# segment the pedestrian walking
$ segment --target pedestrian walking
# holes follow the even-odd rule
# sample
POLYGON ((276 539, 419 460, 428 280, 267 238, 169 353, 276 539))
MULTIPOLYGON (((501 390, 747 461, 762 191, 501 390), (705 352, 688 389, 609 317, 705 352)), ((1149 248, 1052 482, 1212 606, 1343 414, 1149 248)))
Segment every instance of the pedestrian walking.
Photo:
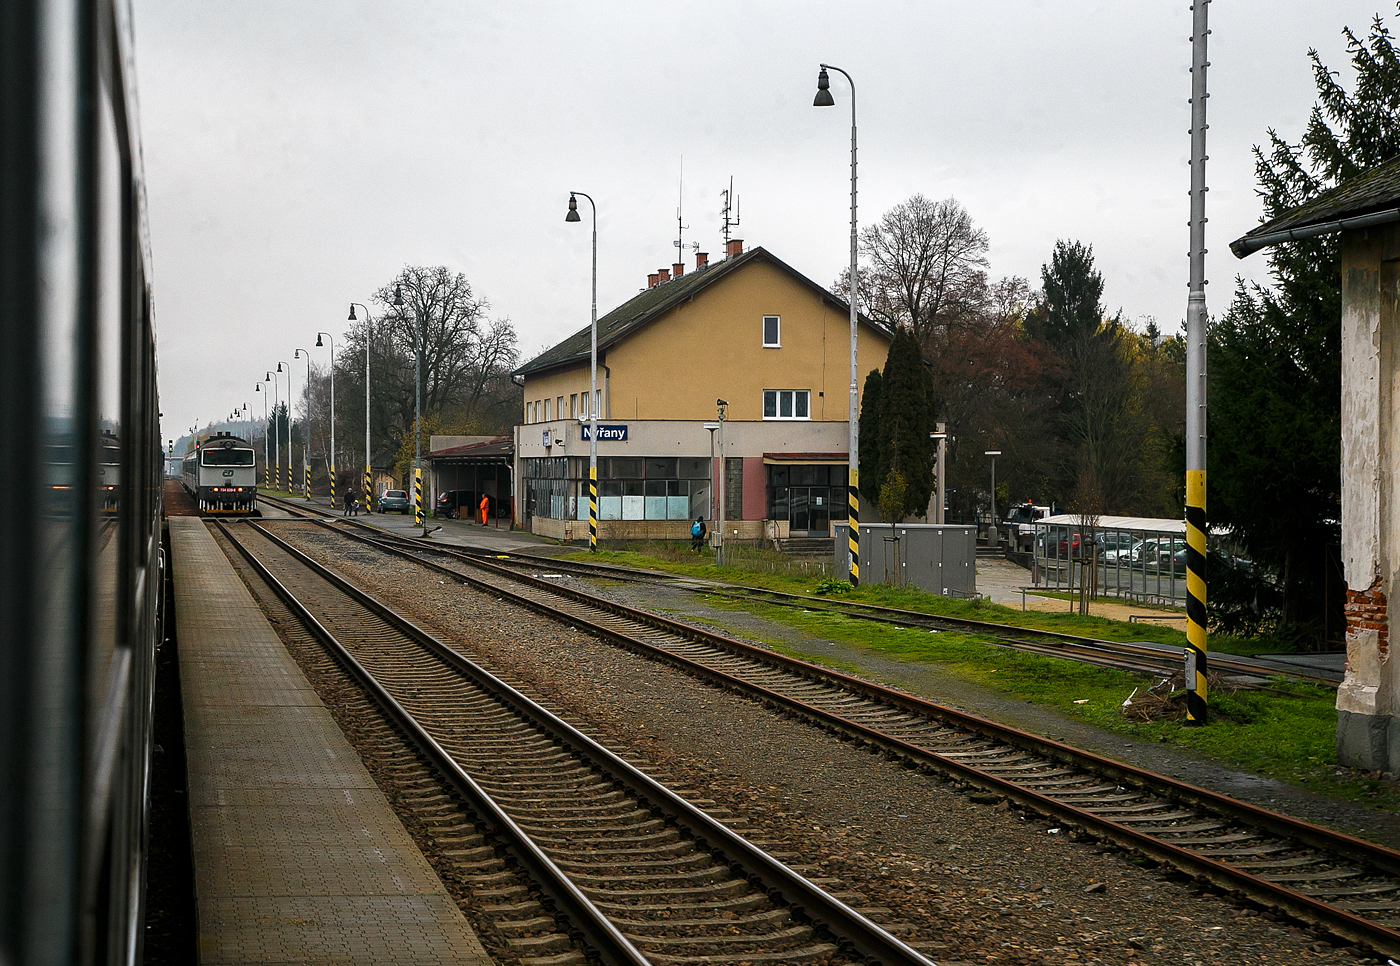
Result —
POLYGON ((349 517, 351 514, 352 496, 350 492, 346 492, 344 500, 342 516, 349 517))
POLYGON ((693 552, 700 553, 704 545, 707 533, 707 529, 703 515, 697 517, 691 528, 691 548, 693 552))

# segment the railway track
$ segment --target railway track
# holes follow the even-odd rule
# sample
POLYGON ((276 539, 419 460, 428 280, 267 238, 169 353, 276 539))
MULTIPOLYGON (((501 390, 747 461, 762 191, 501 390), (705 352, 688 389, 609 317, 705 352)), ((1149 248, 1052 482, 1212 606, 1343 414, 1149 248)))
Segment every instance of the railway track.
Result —
MULTIPOLYGON (((588 579, 602 578, 634 583, 664 583, 699 594, 746 603, 758 603, 923 630, 952 631, 981 636, 986 644, 1160 678, 1182 673, 1186 654, 1185 648, 1142 642, 1117 642, 974 619, 958 618, 858 602, 808 596, 683 577, 663 572, 557 558, 517 551, 501 554, 486 548, 467 548, 433 545, 438 553, 496 560, 503 566, 524 570, 537 569, 588 579)), ((1273 677, 1290 678, 1336 688, 1337 678, 1303 668, 1266 667, 1213 652, 1210 657, 1210 671, 1225 676, 1232 686, 1247 688, 1267 687, 1273 677)), ((422 544, 316 508, 275 501, 280 506, 307 519, 324 519, 406 545, 423 548, 422 544)))
POLYGON ((485 898, 497 930, 526 962, 697 963, 755 962, 929 964, 928 960, 887 931, 592 740, 458 652, 362 592, 257 523, 220 523, 218 528, 258 576, 349 673, 422 757, 425 766, 407 766, 410 799, 485 898), (451 794, 433 785, 435 773, 451 794))
POLYGON ((328 523, 327 529, 530 608, 778 708, 960 782, 984 799, 1008 800, 1291 915, 1393 957, 1400 954, 1400 853, 915 697, 514 570, 497 561, 458 555, 443 563, 426 557, 443 548, 405 547, 328 523))

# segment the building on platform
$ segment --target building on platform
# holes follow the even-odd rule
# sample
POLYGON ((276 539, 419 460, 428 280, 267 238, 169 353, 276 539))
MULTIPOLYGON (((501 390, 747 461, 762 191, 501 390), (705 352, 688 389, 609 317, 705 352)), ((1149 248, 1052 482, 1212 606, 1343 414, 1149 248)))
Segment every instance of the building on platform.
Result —
MULTIPOLYGON (((599 539, 683 539, 697 515, 715 521, 718 494, 723 491, 726 538, 783 540, 799 536, 831 537, 833 522, 845 522, 849 376, 849 308, 845 302, 759 246, 744 252, 741 241, 730 241, 727 257, 714 263, 698 253, 693 272, 678 263, 651 275, 643 291, 598 319, 598 395, 590 402, 590 330, 587 326, 520 367, 513 376, 524 388, 524 413, 514 437, 517 519, 528 530, 563 540, 588 539, 589 416, 595 408, 599 421, 599 539), (726 402, 722 430, 707 429, 719 420, 718 401, 726 402)), ((860 376, 884 365, 892 333, 862 315, 857 332, 860 376)))
POLYGON ((1395 158, 1336 187, 1261 226, 1230 244, 1238 258, 1275 244, 1339 232, 1342 295, 1341 344, 1341 541, 1346 583, 1347 656, 1345 678, 1338 692, 1337 748, 1340 763, 1368 770, 1400 771, 1400 666, 1388 639, 1390 603, 1400 591, 1400 417, 1400 158, 1395 158))

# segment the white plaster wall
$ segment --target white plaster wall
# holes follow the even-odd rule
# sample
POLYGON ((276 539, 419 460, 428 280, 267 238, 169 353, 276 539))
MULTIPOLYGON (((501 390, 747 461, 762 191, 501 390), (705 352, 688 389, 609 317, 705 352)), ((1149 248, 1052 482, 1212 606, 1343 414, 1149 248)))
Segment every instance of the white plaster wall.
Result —
POLYGON ((1378 413, 1380 398, 1380 276, 1378 259, 1367 258, 1372 252, 1354 247, 1357 265, 1345 260, 1343 269, 1341 435, 1342 463, 1341 540, 1347 587, 1355 592, 1370 589, 1379 572, 1378 546, 1380 518, 1380 446, 1378 413))

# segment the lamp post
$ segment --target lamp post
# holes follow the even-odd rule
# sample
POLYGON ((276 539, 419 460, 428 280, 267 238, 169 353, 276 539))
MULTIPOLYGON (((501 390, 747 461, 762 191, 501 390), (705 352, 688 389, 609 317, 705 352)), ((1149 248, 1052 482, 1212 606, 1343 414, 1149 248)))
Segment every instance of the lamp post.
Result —
POLYGON ((711 512, 710 521, 713 526, 717 520, 715 509, 718 496, 718 483, 715 473, 715 432, 721 428, 720 422, 707 422, 702 425, 710 433, 710 456, 711 492, 711 512))
POLYGON ((309 350, 299 348, 294 350, 294 359, 306 358, 307 378, 305 391, 307 396, 307 410, 305 428, 305 436, 303 446, 303 495, 305 500, 310 501, 311 468, 310 464, 309 449, 311 430, 310 422, 311 406, 310 382, 311 372, 311 364, 309 350))
POLYGON ((328 333, 318 332, 316 347, 323 347, 322 337, 329 341, 330 355, 330 448, 329 465, 330 487, 330 501, 333 509, 336 503, 336 457, 335 434, 335 399, 334 384, 335 350, 333 338, 328 333))
POLYGON ((591 329, 591 363, 589 421, 590 449, 589 480, 589 542, 590 552, 597 552, 597 412, 599 405, 597 382, 597 246, 596 205, 590 195, 578 191, 571 191, 565 221, 578 223, 581 219, 577 209, 576 195, 581 195, 589 201, 592 213, 592 286, 591 329))
MULTIPOLYGON (((418 305, 414 304, 415 329, 415 449, 413 494, 414 504, 415 526, 421 526, 423 531, 421 535, 427 538, 428 530, 422 504, 421 449, 421 373, 422 323, 418 305)), ((404 305, 400 283, 396 283, 393 303, 397 308, 404 305)))
POLYGON ((857 292, 858 280, 857 247, 857 155, 856 92, 853 79, 842 68, 820 63, 817 93, 812 104, 817 107, 834 106, 835 102, 830 92, 828 70, 836 70, 846 78, 851 88, 851 206, 850 259, 848 289, 850 338, 850 375, 848 413, 848 505, 849 579, 853 586, 859 584, 859 521, 858 460, 859 455, 857 357, 857 292))
POLYGON ((936 425, 936 432, 930 434, 930 438, 937 443, 937 453, 935 467, 936 478, 935 486, 936 512, 934 518, 934 522, 940 525, 945 524, 945 468, 946 446, 948 435, 946 429, 946 423, 939 421, 936 425))
POLYGON ((991 545, 995 542, 997 537, 995 503, 995 460, 1002 452, 995 450, 984 451, 984 455, 991 457, 991 474, 990 523, 988 533, 988 544, 991 545))
POLYGON ((287 444, 286 453, 287 457, 285 479, 285 491, 290 493, 292 488, 291 479, 291 462, 292 458, 291 449, 291 429, 290 402, 292 395, 292 387, 290 367, 290 362, 279 361, 276 372, 280 373, 285 371, 287 376, 289 400, 287 413, 288 417, 287 424, 287 444), (282 369, 285 364, 286 370, 282 369))
POLYGON ((366 514, 372 512, 373 507, 372 494, 372 479, 370 421, 370 342, 372 321, 368 308, 361 303, 351 302, 347 321, 356 321, 355 308, 357 304, 366 311, 365 325, 365 466, 364 485, 366 514))
POLYGON ((719 488, 716 526, 718 534, 716 563, 719 567, 724 565, 725 515, 725 479, 724 424, 726 417, 727 400, 717 399, 719 450, 719 488))
POLYGON ((263 461, 264 465, 264 486, 269 486, 271 465, 268 459, 267 437, 268 417, 267 395, 262 388, 263 383, 270 380, 270 372, 268 378, 255 384, 255 392, 261 393, 264 403, 265 416, 263 425, 264 445, 263 461))

